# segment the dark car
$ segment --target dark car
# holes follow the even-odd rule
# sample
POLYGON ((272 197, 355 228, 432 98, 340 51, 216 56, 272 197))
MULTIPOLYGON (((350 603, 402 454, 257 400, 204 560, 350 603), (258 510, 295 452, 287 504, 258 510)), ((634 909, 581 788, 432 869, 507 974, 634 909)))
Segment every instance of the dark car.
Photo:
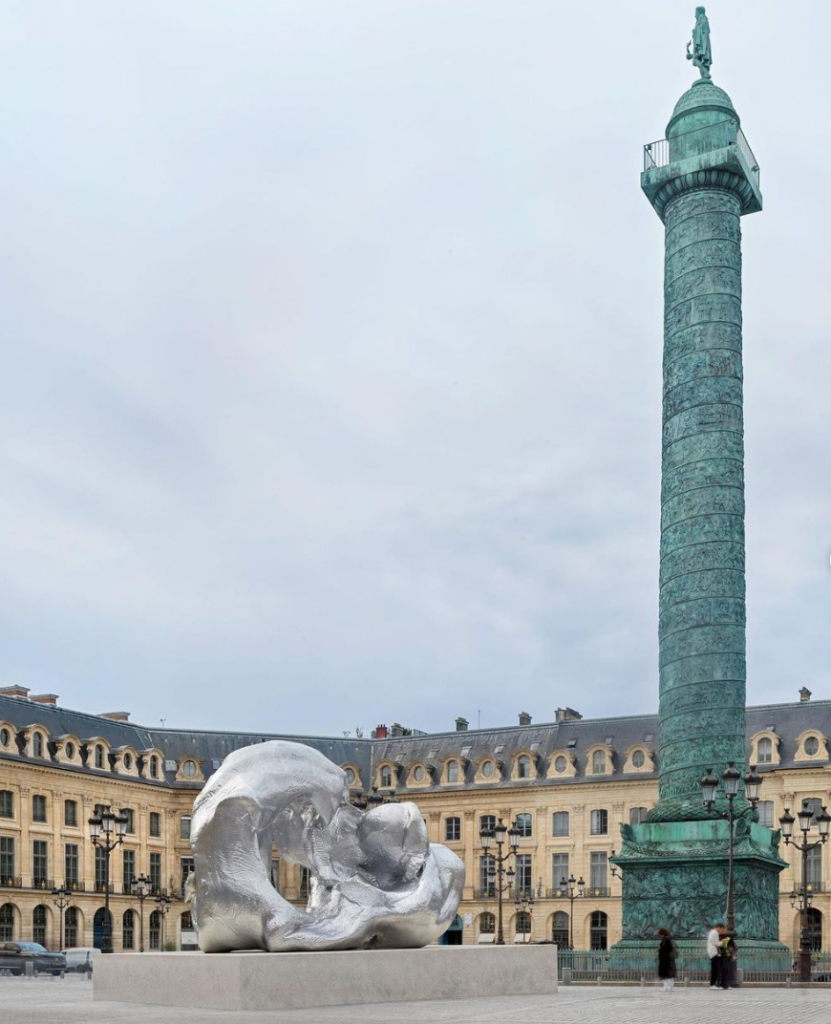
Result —
POLYGON ((35 973, 48 973, 57 976, 66 970, 66 958, 61 952, 49 952, 41 944, 32 942, 7 942, 0 944, 0 969, 10 970, 13 975, 20 975, 25 972, 26 964, 32 963, 35 973))

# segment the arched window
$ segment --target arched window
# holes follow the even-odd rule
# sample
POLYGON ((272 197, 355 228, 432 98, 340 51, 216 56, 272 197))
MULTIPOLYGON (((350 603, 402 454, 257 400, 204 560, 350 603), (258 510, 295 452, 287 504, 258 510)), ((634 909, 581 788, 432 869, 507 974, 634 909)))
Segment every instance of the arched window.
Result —
POLYGON ((559 911, 553 915, 552 932, 552 940, 561 948, 569 948, 570 944, 569 921, 569 916, 567 912, 559 911))
POLYGON ((496 826, 496 816, 489 814, 480 816, 480 833, 483 831, 488 831, 492 832, 496 826))
POLYGON ((479 932, 483 935, 491 935, 495 933, 496 923, 495 916, 489 912, 483 912, 479 918, 479 932))
POLYGON ((33 911, 33 928, 32 933, 33 941, 44 946, 47 946, 47 927, 48 913, 46 905, 37 905, 33 911))
POLYGON ((445 819, 445 841, 459 841, 461 838, 461 818, 453 816, 445 819))
POLYGON ((134 949, 134 914, 133 910, 129 909, 124 912, 122 923, 122 945, 123 949, 134 949))
POLYGON ((531 813, 521 813, 517 814, 515 824, 521 838, 530 838, 533 833, 533 818, 531 813))
POLYGON ((516 934, 527 935, 531 932, 531 917, 529 912, 525 911, 519 911, 516 916, 516 934))
POLYGON ((642 768, 645 763, 645 754, 643 750, 637 748, 632 755, 632 763, 634 768, 642 768))
POLYGON ((555 837, 567 837, 569 834, 569 812, 565 811, 561 811, 553 813, 553 822, 552 835, 555 837))
POLYGON ((603 750, 595 750, 592 755, 592 774, 604 774, 606 771, 606 752, 603 750))
POLYGON ((757 744, 757 761, 760 763, 768 763, 772 762, 773 756, 773 747, 772 740, 767 737, 762 737, 757 744))
POLYGON ((157 950, 161 948, 161 916, 158 910, 154 910, 150 915, 149 920, 149 948, 152 950, 157 950))
POLYGON ((156 755, 152 755, 150 759, 150 774, 151 778, 158 778, 159 772, 159 760, 156 755))
POLYGON ((822 942, 822 912, 814 907, 808 909, 806 925, 807 927, 807 944, 810 949, 815 952, 821 951, 823 947, 822 942))
POLYGON ((590 921, 590 948, 593 950, 605 950, 608 946, 608 921, 607 914, 601 911, 596 911, 592 913, 590 921))
POLYGON ((104 749, 102 745, 96 744, 94 751, 94 763, 96 769, 104 769, 104 749))
POLYGON ((458 761, 452 760, 447 763, 446 776, 448 783, 457 783, 459 780, 459 765, 458 761))
POLYGON ((0 907, 0 941, 9 942, 14 940, 14 923, 15 917, 13 904, 7 903, 0 907))
POLYGON ((529 756, 525 755, 521 755, 517 761, 517 777, 521 779, 530 778, 531 776, 531 760, 529 756))
POLYGON ((128 752, 123 755, 123 766, 126 771, 132 771, 133 762, 132 755, 128 752))
POLYGON ((93 918, 93 944, 94 948, 101 949, 103 945, 105 920, 107 923, 107 930, 111 940, 113 922, 112 913, 106 914, 104 907, 99 907, 93 918))
POLYGON ((385 765, 381 767, 380 776, 380 785, 385 788, 392 786, 392 771, 389 765, 385 765))
POLYGON ((72 948, 78 945, 78 940, 79 914, 77 907, 68 907, 65 913, 64 920, 64 948, 72 948))
POLYGON ((34 732, 33 737, 33 756, 39 758, 43 758, 43 739, 42 734, 38 732, 34 732))

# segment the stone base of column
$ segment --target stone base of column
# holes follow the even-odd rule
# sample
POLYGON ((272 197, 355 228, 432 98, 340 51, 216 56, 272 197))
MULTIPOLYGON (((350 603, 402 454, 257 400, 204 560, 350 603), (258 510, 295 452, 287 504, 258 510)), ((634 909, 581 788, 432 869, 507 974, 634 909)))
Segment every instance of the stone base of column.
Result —
MULTIPOLYGON (((704 821, 661 822, 621 826, 623 845, 615 860, 623 872, 623 943, 656 943, 658 930, 665 927, 675 940, 692 940, 703 944, 709 924, 726 922, 727 911, 729 830, 726 820, 704 821)), ((761 943, 780 950, 778 923, 779 897, 779 872, 787 865, 778 854, 779 833, 744 819, 735 823, 734 872, 734 905, 736 941, 740 947, 761 943)))

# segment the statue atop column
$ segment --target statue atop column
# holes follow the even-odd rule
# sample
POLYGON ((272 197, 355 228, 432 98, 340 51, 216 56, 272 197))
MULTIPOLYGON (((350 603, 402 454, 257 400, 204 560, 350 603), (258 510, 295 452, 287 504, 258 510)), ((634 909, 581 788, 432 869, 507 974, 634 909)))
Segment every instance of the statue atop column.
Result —
POLYGON ((699 5, 696 9, 696 21, 692 34, 692 40, 687 43, 687 59, 692 61, 694 66, 698 67, 702 79, 711 79, 710 68, 712 61, 709 21, 704 7, 699 5))

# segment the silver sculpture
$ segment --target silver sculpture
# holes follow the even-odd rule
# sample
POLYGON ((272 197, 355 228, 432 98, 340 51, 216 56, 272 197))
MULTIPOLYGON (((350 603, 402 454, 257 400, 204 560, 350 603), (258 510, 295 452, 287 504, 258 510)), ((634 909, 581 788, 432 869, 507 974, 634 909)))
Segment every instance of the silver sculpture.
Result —
POLYGON ((447 847, 429 843, 426 827, 418 808, 412 803, 388 803, 365 813, 349 804, 345 772, 319 752, 299 743, 272 741, 240 749, 229 755, 195 800, 190 837, 196 864, 189 885, 192 915, 203 952, 255 949, 281 951, 419 947, 436 940, 454 920, 464 884, 464 865, 447 847), (283 858, 310 868, 311 894, 305 910, 292 905, 269 882, 273 842, 283 858))

